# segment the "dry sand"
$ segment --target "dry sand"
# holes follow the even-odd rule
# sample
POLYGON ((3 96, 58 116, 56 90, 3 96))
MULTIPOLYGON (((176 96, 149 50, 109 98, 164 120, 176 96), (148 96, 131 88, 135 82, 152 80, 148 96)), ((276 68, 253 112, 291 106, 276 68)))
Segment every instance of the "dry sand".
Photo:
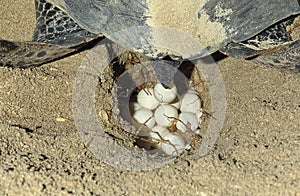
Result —
MULTIPOLYGON (((135 195, 139 194, 198 195, 300 195, 300 75, 261 67, 246 61, 229 58, 218 62, 227 90, 228 111, 223 131, 213 151, 205 157, 191 162, 189 166, 186 161, 182 160, 177 163, 155 170, 148 172, 131 173, 118 170, 97 160, 84 146, 76 131, 71 111, 72 91, 75 74, 80 63, 86 52, 33 69, 24 70, 4 68, 0 68, 0 174, 1 178, 0 187, 0 194, 17 195, 66 195, 70 194, 83 195, 135 195), (58 116, 66 120, 57 121, 58 116)), ((35 19, 34 4, 33 0, 1 0, 0 19, 0 37, 4 39, 17 40, 30 40, 33 31, 35 19)))

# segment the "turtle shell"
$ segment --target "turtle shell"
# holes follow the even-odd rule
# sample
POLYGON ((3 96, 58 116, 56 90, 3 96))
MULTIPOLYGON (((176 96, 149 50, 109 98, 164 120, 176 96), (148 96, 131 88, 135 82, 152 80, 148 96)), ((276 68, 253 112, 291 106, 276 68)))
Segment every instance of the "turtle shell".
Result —
POLYGON ((292 15, 300 14, 300 8, 297 0, 268 0, 264 1, 248 0, 230 0, 226 1, 214 0, 200 0, 176 1, 168 0, 160 1, 138 0, 134 1, 126 0, 119 1, 109 0, 104 1, 94 0, 80 1, 82 0, 54 0, 59 2, 61 8, 84 29, 95 34, 102 34, 113 41, 140 53, 157 58, 168 55, 186 58, 197 55, 203 55, 212 53, 227 45, 229 43, 237 43, 248 39, 263 31, 270 26, 292 15))
POLYGON ((156 0, 118 0, 36 0, 37 23, 33 38, 33 42, 45 42, 50 44, 43 44, 39 48, 37 43, 17 43, 4 40, 0 40, 0 45, 9 50, 1 53, 1 65, 5 65, 21 67, 36 66, 53 60, 75 51, 91 41, 104 36, 125 48, 149 57, 162 58, 168 55, 173 59, 184 58, 196 58, 210 54, 218 50, 233 57, 242 58, 261 54, 260 52, 269 49, 274 50, 280 47, 285 47, 285 53, 280 52, 270 57, 277 64, 285 64, 292 61, 293 67, 299 67, 298 43, 300 37, 292 38, 288 30, 288 26, 293 23, 297 30, 292 34, 299 34, 300 22, 292 22, 300 18, 300 6, 297 0, 268 0, 264 1, 250 0, 230 0, 226 1, 214 0, 190 0, 180 1, 166 0, 162 1, 156 0), (16 45, 15 49, 9 49, 10 44, 16 45), (55 52, 55 45, 59 50, 65 52, 55 52), (38 55, 31 54, 45 54, 42 58, 38 55), (278 56, 283 60, 277 61, 278 56), (23 51, 21 56, 19 51, 23 51))

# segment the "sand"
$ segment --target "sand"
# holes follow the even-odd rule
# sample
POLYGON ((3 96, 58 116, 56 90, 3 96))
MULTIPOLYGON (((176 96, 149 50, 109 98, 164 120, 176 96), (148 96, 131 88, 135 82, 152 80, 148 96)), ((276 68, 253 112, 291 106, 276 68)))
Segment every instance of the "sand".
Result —
MULTIPOLYGON (((147 195, 151 194, 190 195, 300 195, 300 79, 300 75, 262 67, 246 61, 228 58, 217 63, 224 79, 226 88, 228 109, 222 133, 213 151, 205 157, 195 161, 180 160, 176 163, 152 171, 133 173, 116 169, 98 160, 84 145, 77 133, 72 116, 72 92, 75 75, 80 63, 87 51, 32 69, 21 70, 0 67, 0 174, 1 178, 0 189, 0 195, 66 195, 71 194, 80 195, 147 195)), ((15 0, 13 6, 11 1, 2 0, 0 16, 0 38, 12 40, 30 40, 34 27, 34 0, 15 0)))

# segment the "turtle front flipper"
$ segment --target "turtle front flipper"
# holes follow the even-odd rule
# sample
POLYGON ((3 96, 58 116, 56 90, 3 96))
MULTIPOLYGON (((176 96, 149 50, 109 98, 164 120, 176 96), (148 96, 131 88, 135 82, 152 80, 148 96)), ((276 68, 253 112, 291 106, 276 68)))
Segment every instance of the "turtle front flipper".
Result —
POLYGON ((44 43, 26 42, 15 42, 4 40, 0 40, 0 66, 5 66, 23 68, 35 67, 62 57, 66 55, 70 54, 75 51, 75 49, 63 47, 61 46, 44 43))

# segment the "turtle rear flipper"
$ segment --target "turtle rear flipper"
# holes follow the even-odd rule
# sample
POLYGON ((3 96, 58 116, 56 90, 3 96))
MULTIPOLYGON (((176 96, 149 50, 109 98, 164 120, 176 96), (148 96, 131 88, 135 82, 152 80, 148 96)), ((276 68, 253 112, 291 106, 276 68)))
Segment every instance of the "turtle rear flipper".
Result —
POLYGON ((73 47, 93 39, 100 36, 99 34, 93 34, 82 28, 77 24, 63 11, 48 1, 42 0, 35 0, 36 12, 36 27, 33 36, 33 41, 40 42, 44 42, 53 44, 62 45, 68 47, 73 47))
POLYGON ((26 42, 13 42, 5 40, 0 40, 0 66, 5 66, 22 68, 35 67, 62 57, 75 51, 75 49, 63 47, 61 46, 44 43, 26 42))
POLYGON ((254 59, 252 60, 255 62, 261 64, 259 65, 269 66, 281 69, 294 71, 299 72, 300 72, 300 40, 298 40, 290 44, 286 45, 283 46, 271 53, 265 55, 261 55, 254 59))
POLYGON ((238 43, 230 43, 226 46, 220 49, 220 51, 230 56, 237 58, 241 58, 252 59, 259 64, 287 70, 300 71, 300 45, 299 41, 300 23, 300 15, 297 16, 292 16, 271 26, 257 35, 245 41, 238 43))
POLYGON ((289 42, 293 41, 292 38, 287 29, 287 26, 291 25, 295 19, 296 17, 297 16, 292 16, 271 26, 270 27, 251 38, 247 40, 237 43, 232 42, 220 49, 221 52, 232 57, 237 58, 246 58, 258 55, 264 51, 274 48, 286 43, 289 42))
POLYGON ((209 20, 212 22, 220 22, 226 30, 227 43, 231 42, 238 43, 246 40, 261 32, 271 25, 276 23, 292 15, 296 15, 300 13, 300 8, 298 0, 266 0, 262 1, 254 0, 239 0, 241 1, 233 0, 222 1, 218 0, 207 0, 205 5, 202 9, 199 14, 205 13, 209 15, 209 20))
POLYGON ((46 0, 35 0, 36 12, 36 26, 33 37, 33 42, 15 42, 4 40, 0 40, 0 66, 5 66, 25 68, 36 66, 55 60, 73 52, 77 49, 83 46, 87 42, 100 36, 99 35, 91 33, 83 29, 71 19, 68 15, 48 1, 46 0))

